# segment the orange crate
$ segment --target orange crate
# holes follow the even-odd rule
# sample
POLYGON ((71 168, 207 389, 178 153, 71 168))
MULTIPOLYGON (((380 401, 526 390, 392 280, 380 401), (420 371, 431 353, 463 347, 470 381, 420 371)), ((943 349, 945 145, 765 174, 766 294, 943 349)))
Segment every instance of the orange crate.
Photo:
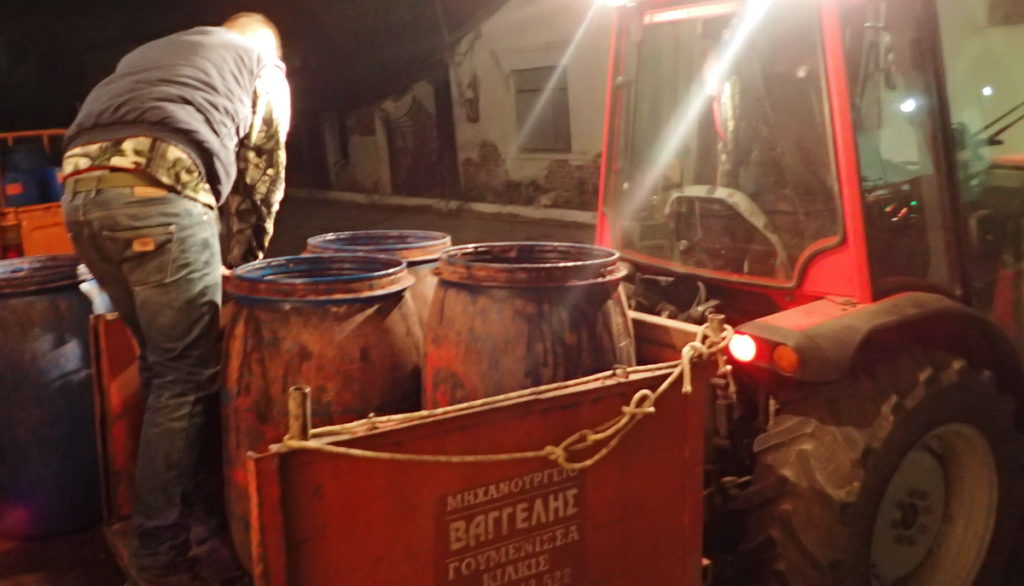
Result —
POLYGON ((35 255, 73 253, 74 249, 67 232, 60 203, 47 203, 38 205, 13 208, 3 208, 0 212, 0 224, 9 225, 17 225, 23 251, 26 256, 35 255))
MULTIPOLYGON (((74 249, 66 229, 60 204, 56 202, 20 207, 4 207, 0 202, 0 224, 8 228, 4 235, 4 242, 0 242, 0 246, 16 246, 20 244, 22 254, 26 256, 36 255, 73 253, 74 249), (16 230, 9 230, 13 226, 17 226, 16 230), (20 242, 15 241, 20 237, 20 242)), ((65 133, 65 129, 38 130, 0 133, 0 143, 12 146, 22 141, 38 141, 48 153, 59 152, 62 147, 62 140, 65 133)))

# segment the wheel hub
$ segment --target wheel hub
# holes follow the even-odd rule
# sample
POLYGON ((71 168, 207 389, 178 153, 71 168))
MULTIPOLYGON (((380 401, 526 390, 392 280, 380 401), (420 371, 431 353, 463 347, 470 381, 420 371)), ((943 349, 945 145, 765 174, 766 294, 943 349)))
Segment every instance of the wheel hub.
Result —
POLYGON ((891 580, 908 574, 924 560, 934 543, 944 514, 946 476, 939 458, 926 446, 918 444, 905 458, 891 480, 880 508, 875 530, 872 559, 877 574, 891 580))
POLYGON ((915 502, 900 501, 897 505, 900 513, 900 518, 898 522, 898 528, 903 531, 912 531, 917 523, 920 514, 920 509, 915 502))
POLYGON ((998 502, 998 478, 994 457, 985 437, 974 427, 958 423, 943 426, 926 435, 904 458, 890 480, 877 513, 871 548, 871 560, 874 583, 882 585, 898 584, 923 585, 939 583, 968 584, 973 582, 988 549, 998 502))

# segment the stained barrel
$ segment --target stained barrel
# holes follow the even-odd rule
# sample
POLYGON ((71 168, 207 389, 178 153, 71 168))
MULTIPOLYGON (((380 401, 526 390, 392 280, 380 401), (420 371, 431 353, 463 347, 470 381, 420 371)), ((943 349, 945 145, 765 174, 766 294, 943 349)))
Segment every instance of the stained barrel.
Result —
POLYGON ((366 230, 322 234, 308 239, 306 253, 319 254, 332 254, 348 252, 357 252, 394 255, 403 259, 415 281, 408 293, 413 300, 422 325, 425 325, 431 300, 437 284, 437 278, 433 273, 442 252, 451 246, 451 236, 442 232, 411 230, 366 230))
POLYGON ((79 291, 78 258, 72 255, 50 255, 0 261, 0 535, 17 538, 53 536, 85 528, 100 522, 100 491, 92 393, 88 325, 91 308, 89 299, 79 291))
POLYGON ((251 263, 237 268, 226 284, 224 367, 224 453, 229 515, 234 539, 243 562, 250 560, 246 452, 263 450, 282 439, 288 428, 287 389, 294 385, 311 386, 312 426, 321 426, 361 419, 372 413, 382 414, 417 410, 421 376, 422 333, 414 308, 405 295, 414 280, 401 259, 382 255, 346 254, 284 257, 251 263))
POLYGON ((431 305, 426 332, 423 407, 435 408, 584 376, 635 362, 634 343, 627 310, 618 286, 625 273, 616 251, 592 246, 560 243, 495 243, 452 247, 441 256, 437 271, 440 280, 431 305))

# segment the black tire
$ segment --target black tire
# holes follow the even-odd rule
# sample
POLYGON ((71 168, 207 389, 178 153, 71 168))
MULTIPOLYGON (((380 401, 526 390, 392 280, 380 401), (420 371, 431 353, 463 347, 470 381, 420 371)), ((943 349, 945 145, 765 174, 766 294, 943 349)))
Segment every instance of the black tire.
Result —
POLYGON ((997 392, 991 377, 981 375, 961 359, 905 347, 860 360, 848 381, 808 391, 781 406, 771 428, 754 442, 757 462, 751 487, 737 503, 749 512, 743 550, 754 569, 754 584, 788 586, 919 584, 953 586, 976 584, 998 584, 1012 547, 1019 538, 1024 482, 1024 444, 1013 423, 1013 401, 997 392), (965 526, 982 536, 965 542, 965 526), (985 547, 984 534, 992 536, 985 547))

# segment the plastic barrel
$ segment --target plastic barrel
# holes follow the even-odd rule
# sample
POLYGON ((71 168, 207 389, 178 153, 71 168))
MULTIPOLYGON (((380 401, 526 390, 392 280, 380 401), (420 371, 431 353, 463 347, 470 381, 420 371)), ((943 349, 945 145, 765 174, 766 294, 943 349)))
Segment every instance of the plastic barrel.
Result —
POLYGON ((40 197, 44 202, 55 203, 61 200, 63 188, 60 179, 61 168, 57 167, 51 167, 41 172, 40 184, 40 197))
POLYGON ((72 255, 52 255, 0 261, 0 534, 9 537, 48 537, 87 528, 99 522, 101 513, 99 480, 90 363, 88 324, 91 307, 89 299, 79 291, 78 258, 72 255))
POLYGON ((451 236, 442 232, 410 230, 367 230, 329 233, 312 237, 307 240, 306 254, 331 254, 347 252, 355 252, 393 255, 403 259, 415 281, 409 292, 420 318, 421 326, 425 326, 430 304, 437 282, 434 269, 442 252, 451 246, 451 236))
POLYGON ((5 149, 0 158, 2 163, 5 200, 4 205, 8 207, 20 207, 60 201, 61 189, 57 174, 59 170, 52 167, 49 155, 41 144, 17 144, 5 149))
POLYGON ((425 338, 424 408, 436 408, 583 376, 635 363, 634 341, 630 322, 619 284, 626 272, 615 251, 587 245, 552 243, 497 243, 453 247, 441 255, 438 270, 440 279, 431 306, 425 338))
POLYGON ((239 557, 251 567, 246 452, 263 451, 271 444, 281 441, 288 428, 287 389, 293 385, 311 386, 312 424, 318 426, 342 423, 378 414, 413 411, 419 408, 421 373, 422 334, 416 312, 404 293, 414 282, 401 259, 385 256, 351 254, 294 256, 255 262, 237 268, 228 282, 225 308, 224 413, 224 456, 229 520, 239 557))
POLYGON ((5 199, 4 204, 8 207, 19 207, 42 204, 48 202, 48 188, 44 185, 45 175, 50 169, 33 171, 7 171, 3 177, 5 199))

